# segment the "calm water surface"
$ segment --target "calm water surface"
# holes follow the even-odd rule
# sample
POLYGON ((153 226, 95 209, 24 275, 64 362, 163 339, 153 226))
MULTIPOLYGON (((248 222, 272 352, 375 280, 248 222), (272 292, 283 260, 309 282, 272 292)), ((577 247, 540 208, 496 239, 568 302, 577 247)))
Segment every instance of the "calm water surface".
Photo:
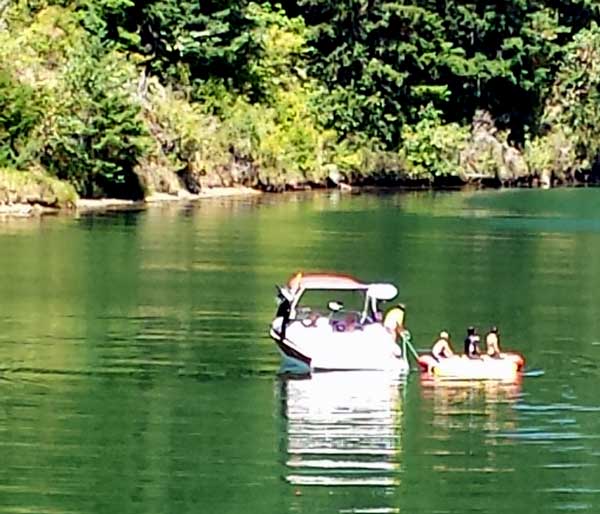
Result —
POLYGON ((427 193, 345 196, 326 194, 209 200, 193 205, 155 207, 142 211, 0 222, 0 513, 409 513, 600 512, 600 190, 582 190, 427 193), (279 358, 266 333, 274 308, 274 286, 297 270, 340 270, 368 280, 396 282, 408 307, 408 322, 418 347, 426 348, 440 329, 449 329, 459 347, 466 325, 500 325, 504 344, 526 354, 529 371, 520 384, 458 383, 444 386, 422 382, 415 372, 403 381, 380 373, 321 374, 305 380, 279 378, 279 358))

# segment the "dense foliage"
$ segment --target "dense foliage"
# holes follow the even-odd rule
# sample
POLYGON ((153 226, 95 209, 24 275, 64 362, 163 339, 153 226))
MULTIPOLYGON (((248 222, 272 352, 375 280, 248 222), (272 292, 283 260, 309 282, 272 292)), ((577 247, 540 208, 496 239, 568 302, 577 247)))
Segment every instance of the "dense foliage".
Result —
POLYGON ((143 194, 137 175, 132 171, 144 152, 145 128, 139 116, 141 107, 130 99, 129 82, 136 77, 122 67, 112 53, 104 53, 97 42, 96 47, 84 46, 74 49, 69 58, 69 65, 64 74, 60 97, 54 105, 49 107, 52 118, 43 131, 44 141, 41 153, 41 161, 51 173, 74 184, 79 192, 87 197, 104 196, 130 196, 142 198, 143 194))
POLYGON ((537 179, 544 181, 594 178, 600 159, 599 109, 600 91, 600 4, 594 0, 507 0, 503 1, 425 0, 284 0, 280 5, 246 0, 147 0, 18 0, 0 3, 0 166, 24 171, 35 169, 69 181, 83 196, 139 197, 153 190, 175 190, 174 182, 194 192, 205 185, 243 182, 268 188, 331 181, 417 180, 436 183, 452 177, 488 177, 503 182, 537 179), (481 116, 491 120, 483 130, 476 122, 481 116))

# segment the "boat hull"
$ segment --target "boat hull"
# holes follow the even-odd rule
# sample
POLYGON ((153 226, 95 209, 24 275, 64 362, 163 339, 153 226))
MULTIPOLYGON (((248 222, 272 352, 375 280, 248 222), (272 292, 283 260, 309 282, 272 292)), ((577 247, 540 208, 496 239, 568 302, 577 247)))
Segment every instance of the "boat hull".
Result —
POLYGON ((282 357, 282 371, 294 373, 308 373, 322 371, 388 371, 400 374, 406 374, 409 370, 408 362, 402 355, 399 347, 383 327, 370 327, 356 333, 341 334, 327 328, 320 329, 308 329, 297 326, 290 326, 284 338, 276 327, 272 327, 270 334, 276 345, 282 357))
POLYGON ((503 353, 501 358, 492 358, 487 356, 483 356, 479 359, 471 359, 464 356, 455 356, 448 358, 437 360, 429 354, 420 355, 418 359, 419 366, 423 372, 437 378, 452 380, 513 380, 518 377, 524 365, 524 359, 520 354, 514 353, 503 353))

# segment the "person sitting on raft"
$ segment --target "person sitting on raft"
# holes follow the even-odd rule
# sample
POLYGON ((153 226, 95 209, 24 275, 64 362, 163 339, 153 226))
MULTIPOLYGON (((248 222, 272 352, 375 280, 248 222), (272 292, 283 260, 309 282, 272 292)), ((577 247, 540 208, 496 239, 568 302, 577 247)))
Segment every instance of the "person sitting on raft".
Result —
POLYGON ((471 359, 477 359, 481 358, 480 355, 479 346, 480 338, 475 328, 471 326, 467 328, 467 336, 464 342, 464 352, 465 356, 471 359))
POLYGON ((487 355, 493 358, 501 358, 500 346, 499 341, 499 334, 497 326, 492 326, 485 339, 486 347, 486 351, 487 355))
POLYGON ((454 355, 454 353, 450 345, 450 334, 444 330, 440 332, 440 333, 431 350, 431 353, 434 359, 438 361, 445 358, 448 358, 454 355))

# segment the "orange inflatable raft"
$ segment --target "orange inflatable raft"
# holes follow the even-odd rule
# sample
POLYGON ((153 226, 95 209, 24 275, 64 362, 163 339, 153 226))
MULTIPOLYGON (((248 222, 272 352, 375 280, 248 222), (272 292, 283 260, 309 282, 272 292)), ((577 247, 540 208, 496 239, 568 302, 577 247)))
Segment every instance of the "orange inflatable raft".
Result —
POLYGON ((445 379, 464 380, 510 380, 515 379, 522 370, 525 362, 523 357, 517 353, 501 353, 501 357, 495 358, 484 355, 479 359, 471 359, 461 355, 457 355, 447 358, 437 360, 430 354, 423 354, 418 357, 418 362, 422 371, 433 376, 445 379))

